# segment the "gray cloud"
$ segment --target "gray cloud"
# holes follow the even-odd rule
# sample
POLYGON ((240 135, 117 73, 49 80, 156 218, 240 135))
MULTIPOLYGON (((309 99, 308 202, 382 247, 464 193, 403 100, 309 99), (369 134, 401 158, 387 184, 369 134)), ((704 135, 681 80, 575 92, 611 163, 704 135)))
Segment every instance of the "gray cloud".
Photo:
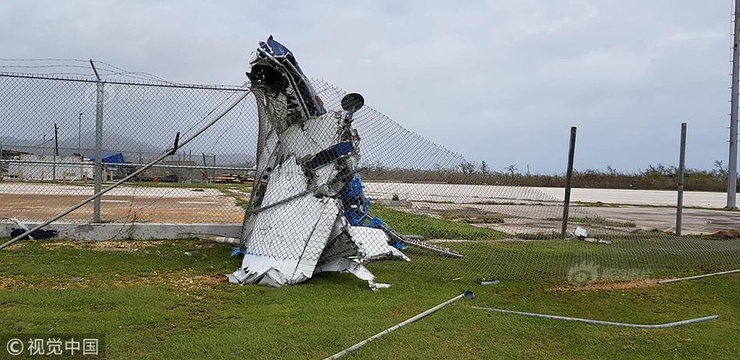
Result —
POLYGON ((368 103, 405 127, 472 160, 485 160, 495 169, 511 164, 541 172, 562 172, 564 167, 569 126, 579 125, 577 168, 604 168, 609 165, 622 170, 636 170, 655 163, 673 164, 677 163, 679 123, 689 122, 688 167, 708 168, 727 157, 731 1, 652 0, 648 1, 525 0, 500 2, 384 1, 353 3, 338 1, 285 2, 189 1, 9 1, 0 3, 0 40, 5 58, 95 58, 127 69, 148 72, 172 81, 202 83, 242 83, 249 54, 270 33, 293 50, 307 74, 364 94, 368 103))

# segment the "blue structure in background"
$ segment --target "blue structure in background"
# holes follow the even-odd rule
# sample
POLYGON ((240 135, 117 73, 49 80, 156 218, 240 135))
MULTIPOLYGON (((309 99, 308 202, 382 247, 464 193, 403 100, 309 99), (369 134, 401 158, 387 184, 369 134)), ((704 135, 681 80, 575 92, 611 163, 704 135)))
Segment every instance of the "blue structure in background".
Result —
MULTIPOLYGON (((123 154, 119 152, 120 153, 107 153, 102 156, 102 161, 103 163, 107 163, 124 164, 125 163, 123 154)), ((90 160, 95 160, 95 158, 91 157, 90 160)))

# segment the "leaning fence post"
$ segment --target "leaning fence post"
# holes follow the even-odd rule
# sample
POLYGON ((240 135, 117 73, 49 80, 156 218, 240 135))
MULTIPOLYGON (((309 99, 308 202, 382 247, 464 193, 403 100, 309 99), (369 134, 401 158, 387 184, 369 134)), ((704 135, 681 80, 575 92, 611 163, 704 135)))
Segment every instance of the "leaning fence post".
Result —
POLYGON ((682 236, 682 215, 684 184, 685 157, 687 124, 682 122, 681 127, 680 152, 677 179, 677 187, 678 193, 677 197, 676 228, 676 236, 682 236))
POLYGON ((564 203, 561 231, 561 237, 565 238, 566 234, 568 221, 571 190, 573 170, 574 155, 577 129, 574 125, 571 127, 569 148, 565 190, 564 203))

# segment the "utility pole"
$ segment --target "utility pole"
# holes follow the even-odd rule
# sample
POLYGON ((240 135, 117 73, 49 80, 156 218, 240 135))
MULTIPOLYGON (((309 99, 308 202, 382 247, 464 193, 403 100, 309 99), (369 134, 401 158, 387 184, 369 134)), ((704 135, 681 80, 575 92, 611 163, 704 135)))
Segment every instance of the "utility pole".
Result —
POLYGON ((206 161, 206 157, 205 153, 202 153, 203 165, 203 182, 206 183, 208 175, 207 174, 207 168, 206 170, 207 165, 206 161))
POLYGON ((731 96, 730 136, 729 145, 728 179, 727 198, 727 208, 732 209, 737 208, 736 203, 737 181, 737 155, 738 133, 738 100, 739 86, 738 82, 740 75, 740 51, 739 47, 740 37, 740 0, 735 0, 734 25, 733 48, 732 73, 731 96))
POLYGON ((569 214, 569 205, 571 196, 574 156, 576 143, 577 127, 573 126, 572 125, 570 133, 569 149, 568 154, 568 161, 566 175, 566 181, 564 198, 564 202, 561 231, 561 238, 565 238, 567 229, 569 214))
POLYGON ((682 234, 682 222, 683 206, 684 184, 685 161, 686 145, 687 124, 682 122, 681 127, 680 149, 679 162, 677 178, 677 188, 678 192, 677 201, 676 228, 676 235, 680 237, 682 234))
POLYGON ((5 155, 5 154, 3 151, 3 145, 1 140, 0 142, 0 182, 2 182, 3 178, 3 164, 2 160, 4 159, 5 155))
POLYGON ((78 155, 79 153, 81 157, 82 156, 81 147, 81 118, 83 114, 84 113, 80 112, 78 118, 78 155))
POLYGON ((55 149, 55 153, 54 151, 55 156, 59 156, 58 139, 58 127, 56 123, 54 123, 54 133, 55 149))
POLYGON ((55 148, 53 156, 53 175, 52 177, 53 181, 56 181, 56 165, 57 157, 59 156, 58 145, 58 127, 56 123, 54 123, 54 143, 55 148))

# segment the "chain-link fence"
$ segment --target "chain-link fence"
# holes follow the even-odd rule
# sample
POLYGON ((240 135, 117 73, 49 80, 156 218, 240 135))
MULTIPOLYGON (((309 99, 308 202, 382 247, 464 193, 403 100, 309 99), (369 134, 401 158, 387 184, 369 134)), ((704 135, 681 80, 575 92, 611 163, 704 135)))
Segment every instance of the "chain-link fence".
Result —
MULTIPOLYGON (((706 235, 738 227, 738 213, 706 208, 698 198, 685 213, 689 236, 675 237, 672 223, 676 208, 669 204, 674 193, 645 193, 635 190, 594 191, 576 188, 567 223, 566 238, 560 236, 563 212, 562 189, 522 186, 522 177, 475 168, 465 158, 406 129, 367 105, 354 110, 348 123, 344 90, 319 80, 311 81, 314 93, 301 96, 318 99, 316 109, 293 110, 289 100, 268 88, 256 89, 253 78, 253 93, 196 139, 99 200, 100 219, 93 203, 69 214, 62 221, 132 223, 209 223, 244 224, 242 250, 246 255, 294 263, 298 279, 311 277, 314 271, 342 269, 335 260, 359 254, 360 263, 374 269, 401 271, 429 281, 484 278, 525 278, 576 282, 615 281, 734 268, 740 265, 740 242, 706 235), (299 111, 307 112, 317 125, 300 125, 299 111), (378 261, 384 255, 410 261, 378 261), (311 264, 305 270, 297 265, 304 260, 311 264), (378 235, 389 240, 376 245, 378 235), (348 143, 347 149, 334 145, 348 143)), ((0 119, 5 130, 0 137, 0 218, 15 218, 22 222, 44 221, 94 193, 96 180, 104 187, 131 174, 172 147, 177 133, 183 138, 193 134, 233 103, 249 86, 204 86, 172 84, 149 78, 116 80, 0 73, 0 119)))
MULTIPOLYGON (((244 88, 236 86, 201 86, 172 84, 160 82, 102 81, 16 74, 7 74, 0 77, 0 90, 3 99, 0 107, 5 131, 0 138, 2 161, 0 186, 3 190, 2 217, 12 217, 27 221, 49 218, 94 193, 96 158, 101 158, 101 186, 120 180, 156 158, 174 143, 176 133, 180 132, 183 137, 197 131, 212 114, 223 110, 244 88), (98 95, 98 85, 103 91, 98 95), (99 103, 102 111, 96 111, 99 103)), ((255 122, 247 120, 256 116, 253 103, 243 102, 212 127, 208 132, 149 169, 104 196, 100 202, 99 219, 95 218, 96 207, 92 204, 65 216, 64 221, 223 223, 239 223, 244 211, 239 205, 248 193, 253 164, 255 122)))

